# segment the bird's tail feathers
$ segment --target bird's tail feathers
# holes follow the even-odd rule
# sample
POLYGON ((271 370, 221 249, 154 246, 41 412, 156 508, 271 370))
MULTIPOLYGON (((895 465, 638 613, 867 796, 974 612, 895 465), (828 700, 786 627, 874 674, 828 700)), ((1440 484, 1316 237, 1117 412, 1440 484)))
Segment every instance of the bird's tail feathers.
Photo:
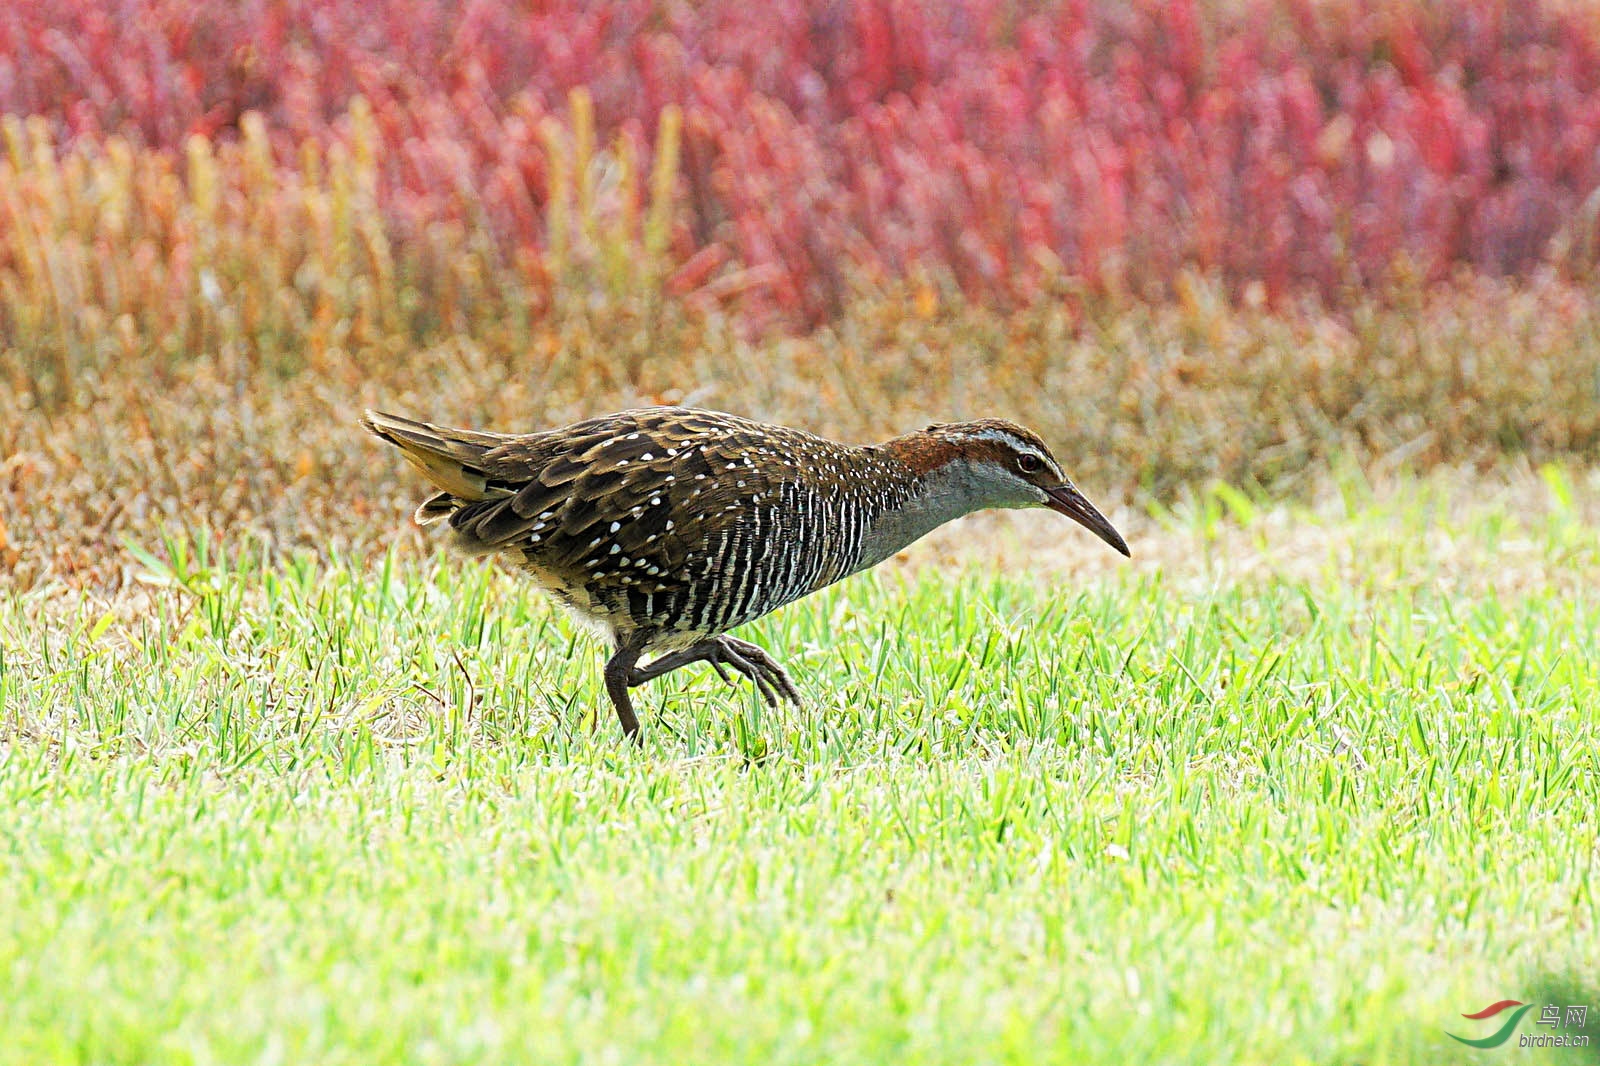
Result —
POLYGON ((489 478, 480 465, 485 454, 502 442, 497 435, 447 428, 369 409, 360 423, 365 429, 399 448, 403 456, 441 491, 419 506, 415 517, 419 524, 428 524, 447 517, 463 502, 487 499, 504 493, 489 486, 489 478))
POLYGON ((428 498, 414 511, 414 521, 422 527, 449 518, 462 506, 462 499, 447 492, 440 492, 428 498))

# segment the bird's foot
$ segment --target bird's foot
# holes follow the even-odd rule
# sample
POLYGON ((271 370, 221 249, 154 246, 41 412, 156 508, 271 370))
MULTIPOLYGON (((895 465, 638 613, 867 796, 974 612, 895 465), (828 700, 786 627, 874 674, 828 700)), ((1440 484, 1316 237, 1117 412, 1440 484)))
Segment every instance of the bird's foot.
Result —
POLYGON ((801 699, 799 691, 782 667, 762 647, 733 637, 724 635, 702 641, 686 649, 663 656, 644 666, 634 666, 628 678, 628 687, 636 687, 678 668, 696 662, 708 662, 730 686, 734 682, 724 667, 730 667, 753 682, 765 701, 775 709, 784 698, 799 706, 801 699))
POLYGON ((782 700, 786 699, 798 706, 802 703, 799 691, 782 666, 758 645, 726 635, 715 639, 719 650, 717 656, 707 659, 730 686, 733 681, 722 668, 725 663, 752 681, 770 707, 777 708, 782 700))

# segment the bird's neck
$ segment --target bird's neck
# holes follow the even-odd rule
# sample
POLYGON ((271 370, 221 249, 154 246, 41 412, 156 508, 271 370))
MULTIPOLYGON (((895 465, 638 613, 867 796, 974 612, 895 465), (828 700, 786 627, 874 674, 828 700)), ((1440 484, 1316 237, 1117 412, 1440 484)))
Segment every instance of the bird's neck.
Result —
POLYGON ((987 505, 980 480, 971 464, 944 446, 931 455, 912 447, 909 454, 897 454, 896 446, 908 438, 899 438, 883 447, 908 467, 908 477, 900 500, 891 502, 870 520, 854 570, 866 569, 897 553, 938 527, 987 505))

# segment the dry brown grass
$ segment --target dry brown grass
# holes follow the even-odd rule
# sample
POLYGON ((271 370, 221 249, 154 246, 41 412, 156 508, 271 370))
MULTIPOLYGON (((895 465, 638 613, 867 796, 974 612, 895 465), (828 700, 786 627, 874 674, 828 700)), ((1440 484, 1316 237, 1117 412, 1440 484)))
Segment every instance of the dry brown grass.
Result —
POLYGON ((645 307, 569 307, 521 329, 509 325, 410 351, 396 338, 350 350, 326 347, 297 372, 263 367, 227 340, 186 360, 138 347, 75 381, 70 400, 46 403, 27 364, 17 359, 0 376, 0 565, 21 588, 51 577, 73 583, 116 584, 126 561, 120 539, 150 542, 162 525, 215 532, 226 541, 250 533, 276 546, 367 551, 407 535, 405 517, 419 489, 413 477, 355 426, 355 415, 369 405, 467 425, 526 430, 633 404, 676 402, 723 408, 855 439, 879 438, 939 419, 996 413, 1037 427, 1088 492, 1114 508, 1173 498, 1218 480, 1283 496, 1305 495, 1339 455, 1377 472, 1569 457, 1585 463, 1600 454, 1600 332, 1592 299, 1560 285, 1508 288, 1479 282, 1405 306, 1369 309, 1343 320, 1230 310, 1199 282, 1176 307, 1125 306, 1075 314, 1066 301, 1007 318, 944 301, 928 290, 861 303, 837 327, 803 338, 750 341, 713 317, 645 307))

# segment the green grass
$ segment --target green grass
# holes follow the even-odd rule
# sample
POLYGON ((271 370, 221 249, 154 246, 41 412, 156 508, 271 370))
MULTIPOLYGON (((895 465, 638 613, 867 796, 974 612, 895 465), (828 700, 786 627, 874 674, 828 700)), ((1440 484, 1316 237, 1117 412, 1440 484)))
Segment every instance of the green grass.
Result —
POLYGON ((1398 504, 1366 504, 1334 522, 1225 499, 1154 533, 1175 561, 1147 569, 1111 563, 1090 583, 968 573, 861 578, 777 614, 746 634, 779 652, 809 697, 805 710, 774 713, 706 671, 685 671, 643 690, 644 749, 623 745, 598 687, 602 650, 517 578, 453 559, 262 563, 189 541, 146 546, 146 584, 104 602, 55 587, 0 599, 0 977, 0 1062, 1125 1062, 1392 1063, 1479 1061, 1444 1031, 1480 1036, 1493 1026, 1459 1017, 1500 998, 1587 1004, 1600 1022, 1600 947, 1593 890, 1600 795, 1600 605, 1582 576, 1600 572, 1600 537, 1564 499, 1516 520, 1493 508, 1455 519, 1419 491, 1398 504), (1302 527, 1320 533, 1295 552, 1286 537, 1302 527), (1534 577, 1507 578, 1501 554, 1534 577))

